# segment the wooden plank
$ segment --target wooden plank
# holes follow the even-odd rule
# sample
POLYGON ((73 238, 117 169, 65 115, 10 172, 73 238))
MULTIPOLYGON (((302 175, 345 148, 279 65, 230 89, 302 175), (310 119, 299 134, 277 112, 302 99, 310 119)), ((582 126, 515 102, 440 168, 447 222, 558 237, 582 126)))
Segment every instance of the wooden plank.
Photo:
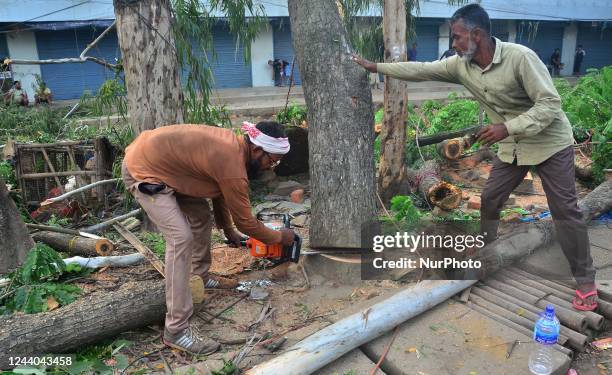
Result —
POLYGON ((64 171, 66 172, 46 173, 32 173, 20 175, 22 179, 36 179, 48 177, 52 177, 56 176, 58 177, 84 175, 95 175, 97 171, 64 171))
POLYGON ((39 150, 41 151, 46 162, 49 168, 49 169, 54 175, 53 176, 58 187, 62 193, 62 194, 65 193, 64 188, 60 181, 58 176, 54 174, 57 174, 54 167, 50 160, 46 151, 43 147, 39 150))
POLYGON ((137 251, 143 255, 165 279, 164 263, 157 258, 157 256, 153 252, 132 233, 119 223, 113 225, 114 229, 131 244, 132 244, 137 251))

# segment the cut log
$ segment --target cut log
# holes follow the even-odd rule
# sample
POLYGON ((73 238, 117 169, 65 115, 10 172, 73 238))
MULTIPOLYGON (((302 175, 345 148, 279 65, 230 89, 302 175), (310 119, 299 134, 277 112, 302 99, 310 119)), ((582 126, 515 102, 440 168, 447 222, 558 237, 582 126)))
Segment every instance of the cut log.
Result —
POLYGON ((87 296, 71 304, 50 312, 30 315, 14 315, 0 318, 0 369, 11 369, 9 357, 18 357, 42 355, 49 353, 71 353, 86 346, 114 337, 122 332, 162 322, 166 311, 164 287, 164 280, 155 280, 127 283, 117 291, 100 291, 87 296))
POLYGON ((111 254, 114 249, 114 245, 109 240, 104 238, 98 239, 87 238, 81 236, 63 233, 58 233, 50 231, 43 231, 32 234, 32 236, 35 241, 44 243, 58 251, 66 252, 73 255, 90 256, 107 256, 111 254))
POLYGON ((437 206, 445 210, 451 210, 457 208, 460 204, 462 200, 462 192, 458 187, 442 180, 440 174, 440 166, 438 162, 434 160, 429 160, 424 163, 422 168, 418 170, 408 170, 407 177, 412 186, 416 186, 418 190, 428 201, 432 205, 437 206))
POLYGON ((10 270, 16 268, 25 260, 28 250, 34 246, 34 242, 29 235, 28 231, 21 218, 19 211, 10 196, 7 188, 4 182, 0 178, 0 274, 6 273, 10 270))
POLYGON ((578 204, 583 214, 583 217, 587 222, 612 209, 612 180, 606 180, 584 198, 585 199, 580 200, 578 204))
POLYGON ((92 257, 86 258, 78 256, 62 259, 66 265, 71 264, 77 264, 84 267, 95 269, 106 267, 125 267, 137 265, 143 263, 146 259, 141 253, 134 253, 133 254, 114 256, 92 257))
POLYGON ((466 146, 464 138, 454 138, 452 139, 448 139, 441 142, 436 145, 436 150, 439 155, 447 159, 451 160, 455 160, 460 157, 464 150, 464 146, 466 146))

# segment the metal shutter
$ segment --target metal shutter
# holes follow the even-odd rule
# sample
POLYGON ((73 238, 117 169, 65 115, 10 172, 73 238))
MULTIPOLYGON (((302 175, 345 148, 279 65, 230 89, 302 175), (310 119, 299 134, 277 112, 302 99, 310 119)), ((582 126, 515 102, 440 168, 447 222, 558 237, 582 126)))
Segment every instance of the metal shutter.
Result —
POLYGON ((6 40, 6 34, 0 34, 0 58, 2 61, 9 56, 8 48, 6 40))
MULTIPOLYGON (((81 97, 84 91, 88 90, 94 93, 106 79, 114 78, 114 72, 98 64, 91 62, 85 63, 55 64, 41 65, 42 77, 52 91, 55 99, 75 99, 81 97)), ((80 29, 53 31, 37 31, 36 36, 39 58, 44 59, 78 57, 82 50, 100 34, 104 29, 84 28, 80 29)), ((111 31, 108 35, 94 46, 88 55, 105 59, 113 64, 120 55, 120 51, 115 31, 111 31)))
MULTIPOLYGON (((282 59, 292 63, 294 56, 294 50, 292 44, 292 36, 288 18, 287 17, 286 22, 280 22, 280 24, 273 24, 273 49, 274 59, 282 59)), ((299 69, 296 61, 296 65, 294 68, 294 85, 301 85, 301 81, 299 73, 299 69)))
POLYGON ((492 32, 492 36, 496 37, 502 41, 507 42, 509 37, 508 26, 508 20, 492 20, 491 23, 492 32))
MULTIPOLYGON (((442 23, 442 21, 417 19, 416 24, 417 61, 434 61, 439 58, 438 53, 439 27, 442 23)), ((409 40, 407 46, 407 50, 411 50, 412 46, 413 40, 409 40)))
POLYGON ((605 66, 612 65, 612 48, 610 48, 612 39, 612 31, 609 27, 602 30, 602 24, 598 23, 595 27, 589 22, 581 22, 579 25, 577 39, 577 45, 582 45, 586 52, 586 54, 581 65, 581 72, 584 73, 589 68, 601 68, 605 66))
POLYGON ((216 59, 213 63, 212 67, 215 83, 215 88, 231 88, 252 87, 251 63, 244 60, 244 46, 241 42, 237 47, 234 35, 229 33, 229 29, 223 26, 217 26, 213 28, 213 44, 216 54, 216 59))
POLYGON ((562 52, 563 36, 565 23, 555 22, 540 21, 538 27, 535 38, 531 37, 531 41, 526 22, 522 28, 518 21, 516 42, 524 45, 535 51, 537 49, 545 64, 549 64, 551 56, 556 48, 559 48, 562 52))

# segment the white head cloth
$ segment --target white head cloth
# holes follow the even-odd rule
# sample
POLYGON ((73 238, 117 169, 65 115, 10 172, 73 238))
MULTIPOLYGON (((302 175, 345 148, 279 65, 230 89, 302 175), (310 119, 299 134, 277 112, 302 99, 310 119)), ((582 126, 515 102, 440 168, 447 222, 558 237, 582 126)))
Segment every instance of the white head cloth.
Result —
POLYGON ((248 135, 251 142, 256 145, 261 147, 264 151, 272 154, 276 154, 283 155, 288 153, 290 149, 288 138, 275 138, 267 135, 257 129, 255 124, 245 121, 242 125, 241 130, 248 135))

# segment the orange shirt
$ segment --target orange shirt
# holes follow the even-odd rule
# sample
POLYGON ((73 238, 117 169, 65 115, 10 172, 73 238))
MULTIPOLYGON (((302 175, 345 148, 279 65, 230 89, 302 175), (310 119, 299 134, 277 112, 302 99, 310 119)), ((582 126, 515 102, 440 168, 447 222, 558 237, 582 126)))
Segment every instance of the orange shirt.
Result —
POLYGON ((282 239, 281 232, 269 229, 254 217, 251 211, 248 180, 246 170, 247 146, 242 138, 235 135, 232 130, 202 125, 188 125, 172 125, 142 132, 126 149, 124 159, 129 172, 136 180, 154 183, 162 182, 177 192, 188 196, 202 198, 211 198, 216 222, 219 228, 230 228, 233 220, 238 230, 267 244, 280 243, 282 239))

